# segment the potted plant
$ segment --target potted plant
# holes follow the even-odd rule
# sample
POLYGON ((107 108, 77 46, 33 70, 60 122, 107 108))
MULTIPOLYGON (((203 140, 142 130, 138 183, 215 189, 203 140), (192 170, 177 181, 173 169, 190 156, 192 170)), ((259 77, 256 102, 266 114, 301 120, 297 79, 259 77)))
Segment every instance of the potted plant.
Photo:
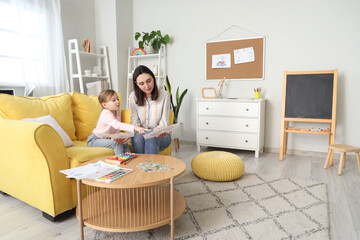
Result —
POLYGON ((154 50, 154 52, 158 52, 161 46, 161 44, 166 44, 170 43, 170 38, 168 34, 167 34, 164 36, 163 37, 160 30, 156 30, 158 31, 151 31, 151 33, 146 32, 142 32, 142 34, 140 32, 136 32, 135 35, 135 40, 138 40, 142 35, 142 38, 138 43, 140 48, 144 49, 147 53, 151 53, 151 49, 149 52, 149 49, 145 50, 145 47, 147 47, 151 46, 154 50))
POLYGON ((174 102, 172 98, 171 87, 171 85, 168 76, 166 76, 166 83, 165 90, 167 90, 169 92, 170 96, 170 106, 174 113, 174 120, 173 122, 174 124, 178 122, 178 118, 179 112, 183 99, 186 94, 188 90, 189 89, 186 89, 182 92, 180 96, 179 95, 179 87, 177 88, 176 95, 176 105, 174 105, 174 102))

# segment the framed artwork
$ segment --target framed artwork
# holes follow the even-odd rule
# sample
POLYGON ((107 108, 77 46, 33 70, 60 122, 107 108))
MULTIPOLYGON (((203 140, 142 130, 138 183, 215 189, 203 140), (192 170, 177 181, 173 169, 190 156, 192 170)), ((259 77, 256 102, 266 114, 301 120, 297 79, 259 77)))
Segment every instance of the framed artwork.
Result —
POLYGON ((216 98, 216 89, 214 88, 202 88, 202 97, 206 99, 209 99, 216 98))

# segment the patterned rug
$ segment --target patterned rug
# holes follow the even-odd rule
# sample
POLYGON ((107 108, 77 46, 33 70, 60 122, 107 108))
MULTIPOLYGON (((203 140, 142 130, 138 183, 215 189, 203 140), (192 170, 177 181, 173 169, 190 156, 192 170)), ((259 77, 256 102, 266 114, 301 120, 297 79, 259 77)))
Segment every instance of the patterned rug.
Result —
MULTIPOLYGON (((187 204, 184 214, 175 221, 175 239, 181 240, 185 239, 198 240, 203 239, 212 240, 217 239, 221 240, 228 239, 283 239, 329 239, 329 218, 326 187, 325 183, 298 179, 282 178, 246 173, 240 179, 230 182, 213 182, 204 180, 197 177, 192 172, 175 181, 175 188, 185 196, 187 204)), ((149 239, 170 239, 170 225, 151 230, 132 233, 115 233, 92 230, 88 232, 86 239, 93 239, 97 240, 104 239, 132 239, 136 240, 149 239)))

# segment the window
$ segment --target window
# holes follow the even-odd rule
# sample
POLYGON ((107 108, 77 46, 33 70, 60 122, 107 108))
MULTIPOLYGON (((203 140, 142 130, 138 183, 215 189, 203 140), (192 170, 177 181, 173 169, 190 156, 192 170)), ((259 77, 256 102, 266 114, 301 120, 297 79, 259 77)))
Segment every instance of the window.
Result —
POLYGON ((0 82, 15 83, 25 84, 27 82, 45 82, 46 77, 45 44, 45 34, 44 17, 41 13, 21 8, 0 0, 0 82))

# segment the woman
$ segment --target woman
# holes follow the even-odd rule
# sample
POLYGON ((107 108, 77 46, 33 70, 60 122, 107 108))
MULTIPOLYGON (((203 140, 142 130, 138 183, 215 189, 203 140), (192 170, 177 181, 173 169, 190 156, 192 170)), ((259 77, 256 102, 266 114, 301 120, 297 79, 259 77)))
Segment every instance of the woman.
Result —
MULTIPOLYGON (((170 103, 169 94, 165 91, 158 88, 155 79, 153 72, 145 66, 141 65, 134 70, 133 77, 133 87, 134 91, 129 95, 129 102, 131 117, 131 124, 137 126, 153 130, 163 127, 168 126, 169 119, 170 103)), ((171 138, 169 134, 165 133, 153 138, 145 140, 142 133, 135 133, 135 135, 131 140, 132 145, 136 153, 157 154, 168 147, 171 143, 171 138)))

